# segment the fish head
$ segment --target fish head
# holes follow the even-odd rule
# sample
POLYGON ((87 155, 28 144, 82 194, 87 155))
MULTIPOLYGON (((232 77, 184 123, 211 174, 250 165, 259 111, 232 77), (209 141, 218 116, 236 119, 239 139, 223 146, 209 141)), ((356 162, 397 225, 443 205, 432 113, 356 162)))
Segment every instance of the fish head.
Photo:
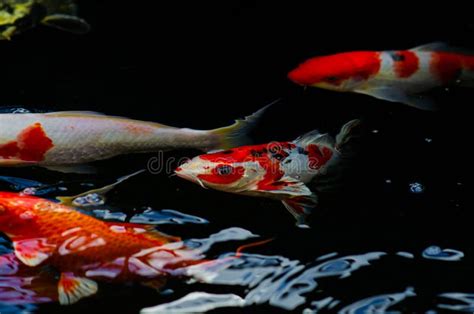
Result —
POLYGON ((0 192, 0 232, 3 232, 7 234, 12 234, 18 231, 25 230, 35 224, 35 216, 36 218, 35 210, 33 210, 34 206, 37 202, 34 198, 16 193, 4 192, 0 192))
POLYGON ((344 92, 355 90, 358 86, 362 85, 371 77, 378 73, 381 65, 378 52, 363 51, 359 52, 350 52, 312 58, 304 62, 288 73, 288 78, 299 85, 316 87, 331 90, 344 92))
MULTIPOLYGON (((249 151, 254 151, 253 146, 246 146, 220 152, 206 154, 195 157, 183 164, 175 170, 177 176, 200 185, 204 188, 209 188, 226 192, 239 193, 254 190, 260 180, 265 176, 266 170, 260 164, 259 160, 249 151)), ((259 158, 267 158, 263 156, 259 158)))

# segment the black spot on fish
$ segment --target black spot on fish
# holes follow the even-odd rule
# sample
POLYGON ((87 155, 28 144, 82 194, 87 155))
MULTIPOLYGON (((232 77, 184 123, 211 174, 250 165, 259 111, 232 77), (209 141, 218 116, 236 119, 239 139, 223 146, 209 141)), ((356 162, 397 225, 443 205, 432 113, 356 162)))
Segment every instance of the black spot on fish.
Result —
POLYGON ((284 159, 286 157, 281 154, 277 153, 278 154, 273 154, 272 157, 280 161, 284 159))
POLYGON ((251 150, 250 153, 253 157, 260 157, 262 156, 262 152, 254 150, 251 150))
POLYGON ((279 181, 275 181, 277 182, 273 182, 272 185, 275 186, 280 186, 287 185, 287 183, 285 182, 279 181))
POLYGON ((285 164, 291 163, 292 159, 289 159, 285 161, 285 164))
POLYGON ((228 155, 226 154, 232 154, 233 152, 233 150, 226 150, 219 153, 224 154, 228 155))
POLYGON ((391 53, 390 56, 392 57, 393 61, 400 62, 404 61, 405 60, 405 56, 403 54, 397 53, 391 53))

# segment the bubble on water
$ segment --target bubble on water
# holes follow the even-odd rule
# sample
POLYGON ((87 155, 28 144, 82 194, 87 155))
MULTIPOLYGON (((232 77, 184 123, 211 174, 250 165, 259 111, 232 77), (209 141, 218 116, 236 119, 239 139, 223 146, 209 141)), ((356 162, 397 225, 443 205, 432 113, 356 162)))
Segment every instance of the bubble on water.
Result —
POLYGON ((415 297, 416 295, 413 288, 409 287, 404 292, 391 294, 380 295, 367 298, 347 306, 338 312, 340 314, 346 314, 369 313, 384 313, 388 312, 389 308, 401 302, 409 297, 415 297))
POLYGON ((417 182, 414 182, 409 184, 409 188, 410 192, 416 194, 420 194, 424 192, 425 188, 421 183, 417 182))
POLYGON ((391 179, 387 179, 386 178, 385 183, 390 184, 392 183, 392 180, 391 179))
POLYGON ((424 138, 425 142, 430 143, 434 140, 431 138, 425 138, 425 140, 424 138))
POLYGON ((464 253, 460 251, 451 249, 442 249, 441 247, 437 246, 431 246, 429 247, 423 251, 422 256, 427 259, 439 260, 446 261, 457 261, 461 260, 464 256, 464 253))
POLYGON ((379 133, 379 130, 377 129, 375 129, 371 131, 373 132, 371 133, 375 134, 379 133))
POLYGON ((76 197, 72 203, 75 206, 81 207, 96 206, 104 205, 105 203, 105 197, 97 193, 91 193, 84 196, 76 197))

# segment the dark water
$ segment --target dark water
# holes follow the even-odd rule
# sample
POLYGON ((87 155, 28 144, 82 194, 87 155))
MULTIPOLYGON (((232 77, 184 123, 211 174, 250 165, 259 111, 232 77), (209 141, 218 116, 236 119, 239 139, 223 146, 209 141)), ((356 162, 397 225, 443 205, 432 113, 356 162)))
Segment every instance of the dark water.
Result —
MULTIPOLYGON (((172 125, 206 129, 226 125, 276 99, 282 98, 268 113, 253 134, 256 141, 289 140, 315 128, 334 133, 343 123, 355 118, 363 119, 366 132, 358 143, 358 154, 347 174, 342 188, 335 193, 321 196, 321 205, 312 217, 312 229, 295 228, 293 219, 279 202, 210 191, 166 174, 143 173, 120 185, 108 195, 107 203, 93 214, 104 219, 130 220, 149 208, 159 211, 139 219, 158 221, 160 230, 187 239, 210 239, 210 235, 232 228, 275 240, 270 243, 250 249, 239 259, 216 265, 213 279, 196 270, 204 278, 196 283, 174 278, 161 293, 136 285, 101 285, 99 294, 66 308, 53 304, 11 306, 0 304, 0 312, 36 309, 43 312, 102 312, 116 310, 135 313, 144 308, 173 302, 193 292, 225 295, 218 297, 205 296, 206 303, 217 302, 240 307, 225 312, 306 311, 361 313, 386 311, 426 313, 474 312, 472 225, 473 217, 468 201, 472 116, 468 114, 474 94, 467 90, 434 91, 443 106, 440 112, 425 112, 364 96, 296 87, 286 79, 286 73, 302 60, 311 56, 358 49, 376 50, 409 48, 432 41, 446 41, 456 46, 473 48, 474 24, 462 17, 460 8, 454 9, 456 20, 448 21, 450 8, 428 13, 401 3, 387 3, 387 8, 350 8, 343 5, 299 4, 277 5, 271 2, 233 1, 217 4, 190 3, 158 4, 105 1, 80 1, 81 13, 94 27, 90 34, 80 37, 45 28, 37 28, 9 42, 2 42, 1 105, 45 110, 92 110, 172 125)), ((101 171, 96 175, 66 175, 36 168, 1 169, 1 176, 24 180, 0 180, 0 189, 14 191, 37 186, 44 197, 71 195, 112 182, 117 178, 143 168, 152 155, 122 156, 96 165, 101 171)), ((213 258, 228 256, 242 243, 237 239, 219 243, 206 254, 213 258)), ((166 152, 165 157, 194 156, 196 151, 166 152)), ((0 251, 9 251, 9 242, 1 240, 0 251)))

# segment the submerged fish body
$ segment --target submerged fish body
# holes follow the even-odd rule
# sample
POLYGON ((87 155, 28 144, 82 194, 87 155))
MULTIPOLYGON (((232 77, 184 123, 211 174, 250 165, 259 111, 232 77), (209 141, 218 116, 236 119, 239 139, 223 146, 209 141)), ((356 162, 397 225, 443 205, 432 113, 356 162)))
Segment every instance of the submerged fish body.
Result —
POLYGON ((354 92, 393 102, 398 102, 424 110, 434 110, 437 105, 426 93, 432 89, 455 84, 468 87, 474 86, 474 55, 458 49, 454 49, 442 43, 433 43, 408 50, 386 51, 361 51, 340 53, 332 55, 311 58, 298 66, 288 74, 289 79, 300 85, 317 87, 342 92, 354 92))
POLYGON ((88 23, 77 16, 77 8, 75 4, 72 0, 2 0, 0 3, 0 39, 11 39, 11 37, 37 25, 41 24, 67 31, 75 33, 85 33, 89 31, 90 27, 88 23))
MULTIPOLYGON (((188 264, 199 263, 202 258, 200 254, 186 248, 179 239, 159 233, 150 226, 130 223, 103 222, 66 206, 36 197, 0 191, 0 231, 6 234, 13 242, 14 254, 21 263, 10 261, 11 264, 22 265, 23 272, 29 272, 24 266, 36 269, 39 274, 42 267, 51 266, 60 273, 56 291, 61 304, 70 304, 97 292, 98 286, 96 279, 115 282, 136 281, 159 288, 166 276, 177 273, 176 269, 188 264)), ((12 259, 3 256, 1 260, 12 259)))
POLYGON ((189 148, 207 150, 234 146, 246 141, 246 133, 254 126, 264 109, 243 120, 238 120, 232 126, 206 131, 177 128, 154 123, 90 113, 65 112, 53 113, 0 114, 0 166, 40 165, 50 167, 68 165, 76 165, 109 158, 122 154, 151 152, 183 148, 189 148))
POLYGON ((333 138, 327 134, 322 134, 316 131, 311 132, 291 142, 273 142, 268 144, 239 147, 229 150, 198 156, 176 169, 176 174, 185 179, 213 189, 245 195, 266 197, 281 200, 285 206, 297 220, 297 224, 302 227, 306 225, 306 217, 317 204, 317 195, 306 185, 322 176, 339 163, 344 146, 352 136, 352 130, 359 124, 359 120, 353 120, 344 125, 338 136, 333 138))

